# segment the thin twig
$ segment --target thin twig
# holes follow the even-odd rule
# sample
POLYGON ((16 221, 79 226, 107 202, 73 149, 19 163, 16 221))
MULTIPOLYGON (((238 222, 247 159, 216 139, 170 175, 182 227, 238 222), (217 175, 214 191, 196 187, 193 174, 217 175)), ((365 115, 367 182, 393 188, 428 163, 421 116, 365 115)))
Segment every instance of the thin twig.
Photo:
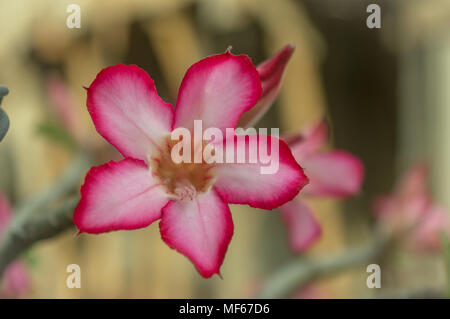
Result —
POLYGON ((375 258, 381 253, 386 244, 387 239, 383 236, 376 234, 373 241, 361 247, 351 249, 336 255, 318 258, 312 258, 302 257, 295 260, 283 267, 270 277, 262 289, 259 298, 287 298, 293 291, 302 287, 316 278, 334 274, 342 270, 357 266, 366 263, 375 258))
POLYGON ((26 218, 21 216, 26 216, 30 214, 67 194, 78 186, 81 178, 89 166, 90 162, 90 158, 85 153, 81 153, 69 166, 63 174, 49 187, 30 199, 26 200, 14 210, 17 217, 26 218))
POLYGON ((0 279, 7 266, 23 252, 35 243, 41 240, 53 237, 72 226, 72 217, 73 211, 79 199, 78 195, 72 197, 55 206, 54 203, 60 199, 66 196, 78 186, 82 175, 88 167, 90 162, 89 158, 83 154, 73 162, 67 170, 57 182, 47 189, 34 197, 26 201, 15 210, 14 218, 0 241, 0 279))

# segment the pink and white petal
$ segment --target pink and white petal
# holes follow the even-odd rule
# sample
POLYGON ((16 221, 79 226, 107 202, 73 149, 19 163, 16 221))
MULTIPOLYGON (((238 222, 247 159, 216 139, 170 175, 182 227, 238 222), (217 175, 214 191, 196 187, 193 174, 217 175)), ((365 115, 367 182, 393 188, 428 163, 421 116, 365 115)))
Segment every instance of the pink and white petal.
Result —
POLYGON ((11 209, 8 199, 4 195, 0 193, 0 239, 1 241, 1 236, 4 230, 7 226, 10 221, 12 216, 11 209))
POLYGON ((295 50, 295 46, 291 44, 287 45, 271 58, 258 65, 257 69, 259 74, 262 86, 262 94, 257 104, 252 108, 244 113, 238 121, 238 127, 242 127, 244 128, 253 126, 257 121, 261 119, 271 106, 277 95, 281 86, 283 73, 287 64, 295 50))
MULTIPOLYGON (((252 135, 248 136, 239 136, 229 137, 225 140, 234 139, 234 158, 233 163, 229 163, 217 164, 213 171, 216 181, 214 186, 216 190, 226 202, 236 204, 247 204, 253 207, 265 209, 273 209, 293 199, 308 182, 308 178, 304 174, 303 170, 294 159, 289 148, 285 142, 275 137, 262 135, 252 135), (259 153, 266 153, 260 149, 265 146, 271 162, 267 162, 259 153), (237 158, 238 154, 245 154, 245 161, 239 163, 237 158), (250 160, 250 157, 254 159, 253 164, 250 160), (266 170, 263 174, 262 170, 266 170)), ((225 156, 233 149, 229 143, 225 142, 224 151, 225 156)))
POLYGON ((401 235, 418 226, 428 211, 430 206, 430 201, 428 197, 420 196, 407 198, 399 198, 395 196, 381 196, 374 201, 374 208, 376 217, 384 228, 390 232, 401 235))
POLYGON ((128 158, 118 162, 112 161, 98 167, 94 167, 87 173, 84 184, 81 188, 81 199, 75 211, 73 220, 80 233, 91 233, 95 234, 117 230, 128 230, 146 227, 161 217, 161 210, 169 201, 162 185, 152 175, 143 161, 128 158))
POLYGON ((0 291, 0 296, 8 298, 15 298, 23 296, 30 290, 30 280, 27 268, 26 268, 25 264, 20 261, 15 261, 8 266, 3 274, 3 278, 0 291))
POLYGON ((373 201, 372 207, 374 212, 377 219, 384 220, 389 219, 391 214, 395 213, 396 207, 395 199, 393 197, 385 195, 381 195, 381 196, 376 197, 373 201))
POLYGON ((450 235, 450 214, 446 209, 437 205, 435 205, 430 207, 422 217, 416 228, 411 231, 409 245, 413 250, 430 251, 436 251, 440 249, 441 239, 442 234, 450 235))
POLYGON ((318 153, 307 157, 301 162, 310 181, 304 190, 304 194, 319 196, 342 197, 346 197, 354 195, 360 191, 362 185, 364 174, 364 168, 362 162, 356 157, 344 151, 333 151, 326 153, 318 153))
POLYGON ((293 155, 300 164, 306 157, 316 153, 319 149, 321 147, 325 145, 328 139, 328 128, 326 120, 323 119, 315 125, 311 127, 304 130, 299 134, 289 136, 285 139, 288 144, 291 148, 293 155))
POLYGON ((188 199, 172 201, 163 208, 162 217, 159 225, 162 239, 172 248, 184 255, 192 261, 198 271, 203 277, 208 278, 215 274, 220 274, 220 268, 223 262, 226 251, 233 235, 234 229, 231 213, 228 206, 218 194, 213 190, 199 195, 192 200, 188 199))
POLYGON ((173 111, 171 105, 164 102, 158 95, 153 81, 145 71, 134 65, 121 65, 104 68, 87 90, 87 106, 97 131, 110 143, 116 147, 125 157, 131 157, 136 159, 147 160, 148 154, 158 148, 163 138, 170 132, 173 121, 173 111))
POLYGON ((224 130, 228 128, 235 128, 238 120, 243 113, 251 108, 257 103, 262 91, 258 72, 247 55, 234 55, 227 51, 226 53, 210 56, 192 65, 187 72, 181 84, 175 109, 175 119, 174 128, 182 127, 193 130, 194 120, 202 120, 203 128, 215 127, 224 130))
POLYGON ((427 166, 425 164, 419 163, 410 168, 407 172, 402 178, 397 186, 396 192, 396 196, 400 198, 421 197, 428 196, 427 186, 428 170, 427 166))
POLYGON ((322 230, 319 223, 318 223, 309 207, 298 199, 295 199, 279 207, 282 219, 287 229, 290 246, 294 252, 300 253, 305 251, 320 238, 322 230))

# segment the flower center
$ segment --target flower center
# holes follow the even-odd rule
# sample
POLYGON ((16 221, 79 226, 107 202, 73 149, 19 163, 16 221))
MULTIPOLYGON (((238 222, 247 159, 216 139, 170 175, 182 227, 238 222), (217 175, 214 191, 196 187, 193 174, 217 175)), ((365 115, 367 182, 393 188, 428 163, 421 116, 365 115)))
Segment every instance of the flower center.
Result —
POLYGON ((149 167, 154 176, 158 178, 165 187, 168 194, 177 199, 193 199, 197 194, 206 192, 212 187, 213 181, 213 176, 211 172, 213 165, 207 163, 202 159, 202 163, 194 163, 194 150, 192 146, 191 161, 188 163, 183 162, 179 163, 174 162, 171 156, 172 148, 180 141, 172 140, 169 137, 165 142, 159 152, 154 156, 150 156, 149 161, 149 167))

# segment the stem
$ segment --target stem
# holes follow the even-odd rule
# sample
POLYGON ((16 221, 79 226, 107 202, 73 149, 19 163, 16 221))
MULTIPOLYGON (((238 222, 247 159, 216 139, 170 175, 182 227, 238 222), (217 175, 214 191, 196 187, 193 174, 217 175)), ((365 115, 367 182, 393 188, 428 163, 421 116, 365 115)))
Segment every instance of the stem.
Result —
POLYGON ((387 239, 377 233, 374 237, 373 241, 361 247, 351 249, 333 256, 322 257, 318 258, 310 258, 304 257, 295 260, 283 267, 270 277, 262 289, 259 298, 287 298, 296 289, 298 289, 316 278, 327 275, 332 275, 342 270, 361 265, 377 257, 383 250, 386 245, 387 239))
POLYGON ((52 203, 71 192, 79 183, 80 176, 88 168, 90 161, 86 155, 82 155, 74 161, 60 179, 49 188, 30 199, 26 201, 16 209, 14 218, 5 233, 0 243, 0 279, 7 266, 23 252, 37 242, 41 240, 53 237, 72 226, 72 217, 73 211, 79 200, 79 195, 67 199, 58 206, 47 207, 52 203))

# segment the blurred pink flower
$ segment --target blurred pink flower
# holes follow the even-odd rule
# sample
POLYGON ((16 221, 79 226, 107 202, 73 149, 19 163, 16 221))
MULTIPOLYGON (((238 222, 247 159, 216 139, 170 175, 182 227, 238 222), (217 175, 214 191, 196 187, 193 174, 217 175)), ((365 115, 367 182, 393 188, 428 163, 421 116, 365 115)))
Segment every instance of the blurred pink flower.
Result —
MULTIPOLYGON (((108 163, 91 169, 86 176, 84 184, 81 189, 81 200, 75 211, 73 220, 80 232, 96 234, 116 230, 127 230, 145 227, 158 220, 162 239, 167 244, 189 258, 204 278, 220 273, 220 268, 233 233, 234 226, 228 204, 245 204, 262 209, 273 209, 294 198, 307 181, 302 169, 295 160, 288 146, 276 137, 257 135, 246 136, 244 145, 234 144, 249 154, 255 150, 251 146, 264 144, 269 149, 273 143, 279 146, 279 168, 275 174, 261 174, 260 169, 264 164, 259 160, 255 163, 174 163, 170 155, 174 144, 170 139, 171 132, 177 128, 185 128, 192 132, 195 120, 202 120, 203 129, 214 127, 224 132, 226 128, 235 128, 241 115, 252 108, 265 93, 261 85, 261 76, 247 55, 234 55, 228 52, 210 56, 196 63, 189 68, 181 84, 175 108, 161 99, 158 95, 153 81, 146 72, 134 65, 115 65, 102 70, 87 90, 87 106, 97 131, 126 158, 121 161, 108 163)), ((224 134, 223 145, 227 145, 230 139, 237 141, 237 136, 224 134)), ((272 94, 263 104, 270 103, 273 98, 272 94)), ((277 87, 275 82, 269 89, 277 87)))
POLYGON ((287 229, 290 246, 296 252, 303 252, 319 239, 321 232, 321 228, 311 209, 302 199, 312 197, 345 198, 357 194, 361 187, 364 175, 364 168, 362 162, 352 154, 341 150, 322 150, 328 139, 328 132, 326 122, 322 121, 300 134, 290 136, 285 139, 290 147, 295 158, 305 171, 305 173, 309 179, 309 183, 296 198, 280 207, 281 215, 287 229))
POLYGON ((51 74, 47 79, 46 83, 47 95, 49 99, 51 109, 55 112, 56 116, 60 119, 65 128, 69 131, 78 142, 82 142, 82 123, 80 123, 80 117, 77 111, 77 103, 68 86, 57 74, 51 74))
POLYGON ((99 138, 93 138, 92 133, 90 130, 82 113, 86 109, 81 109, 81 106, 71 92, 68 84, 57 74, 50 74, 46 81, 47 96, 49 100, 50 109, 54 114, 56 118, 60 123, 71 139, 70 142, 74 142, 75 146, 95 154, 96 157, 112 159, 120 159, 120 155, 117 151, 113 150, 99 138))
POLYGON ((440 206, 432 202, 431 198, 428 192, 427 185, 428 171, 425 165, 421 164, 415 164, 405 175, 399 182, 392 195, 381 196, 374 201, 374 209, 376 216, 382 227, 385 231, 399 239, 409 248, 416 251, 425 251, 429 250, 434 251, 440 249, 440 237, 442 233, 450 234, 450 216, 447 210, 440 206))
MULTIPOLYGON (((0 297, 9 298, 13 298, 20 297, 26 294, 29 290, 30 286, 30 282, 27 269, 24 263, 20 261, 15 261, 8 266, 3 275, 2 281, 0 283, 0 297)), ((11 218, 11 208, 8 201, 4 195, 0 194, 0 240, 11 218)))

